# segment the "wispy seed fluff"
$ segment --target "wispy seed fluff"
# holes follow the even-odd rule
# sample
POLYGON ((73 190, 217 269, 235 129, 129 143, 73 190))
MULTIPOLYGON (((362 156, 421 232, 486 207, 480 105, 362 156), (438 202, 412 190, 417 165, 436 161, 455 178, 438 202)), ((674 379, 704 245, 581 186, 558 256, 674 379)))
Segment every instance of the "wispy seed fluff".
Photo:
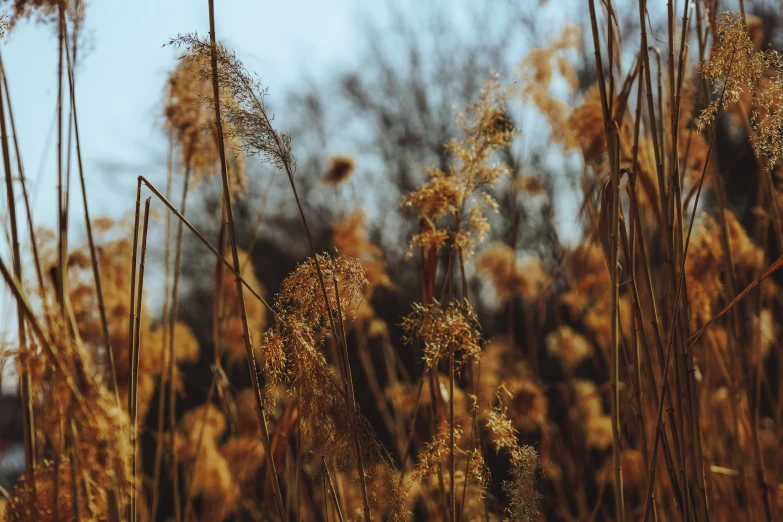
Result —
MULTIPOLYGON (((331 405, 340 410, 344 401, 344 395, 341 388, 336 382, 320 349, 324 339, 332 336, 330 314, 337 314, 339 308, 341 316, 332 315, 338 329, 341 323, 350 322, 353 311, 363 298, 363 290, 367 282, 361 265, 356 259, 345 256, 332 257, 326 253, 318 256, 328 299, 325 300, 317 272, 314 258, 309 258, 284 280, 273 304, 276 312, 275 324, 262 335, 260 349, 268 380, 266 397, 268 409, 275 401, 274 395, 278 384, 289 384, 297 392, 292 395, 299 400, 306 401, 306 409, 320 415, 331 405), (321 404, 314 404, 313 397, 325 395, 321 404), (335 397, 328 397, 327 389, 336 391, 335 397)), ((299 413, 306 418, 305 412, 299 413)))
POLYGON ((539 509, 541 495, 536 489, 536 481, 540 474, 540 463, 538 455, 533 447, 519 444, 518 433, 508 415, 508 410, 500 398, 510 394, 504 387, 498 390, 498 404, 488 412, 486 424, 492 436, 493 443, 498 450, 504 450, 509 454, 511 465, 510 471, 511 479, 503 482, 503 489, 508 501, 505 520, 509 522, 533 522, 538 520, 540 514, 539 509))
POLYGON ((354 159, 350 156, 331 156, 329 162, 328 168, 322 179, 323 182, 333 185, 338 185, 348 180, 354 171, 354 159))
MULTIPOLYGON (((97 373, 90 356, 81 343, 68 333, 60 315, 48 318, 48 338, 41 346, 31 343, 18 351, 18 362, 28 369, 34 389, 38 392, 35 396, 37 444, 39 448, 49 448, 50 455, 59 460, 60 487, 70 483, 69 479, 63 480, 63 475, 71 472, 71 464, 67 459, 73 454, 78 456, 77 475, 86 481, 86 495, 103 507, 102 517, 107 517, 105 491, 112 487, 123 492, 134 486, 131 474, 130 418, 120 407, 105 385, 92 377, 97 373), (68 445, 64 445, 66 434, 68 445)), ((35 474, 37 500, 30 484, 19 481, 11 492, 6 520, 52 520, 53 511, 55 468, 52 462, 44 462, 35 474)), ((61 489, 60 498, 56 499, 58 507, 71 507, 69 512, 60 511, 61 520, 73 520, 74 511, 72 501, 63 497, 70 496, 61 489)))
POLYGON ((548 353, 558 359, 566 370, 572 370, 590 355, 592 350, 590 342, 583 336, 567 325, 563 325, 556 330, 547 335, 545 342, 548 353))
MULTIPOLYGON (((248 71, 233 52, 220 43, 213 46, 209 40, 194 33, 178 36, 168 44, 186 49, 185 60, 198 75, 201 81, 211 85, 213 78, 211 62, 214 49, 217 63, 217 76, 221 99, 221 116, 226 124, 224 134, 228 137, 235 137, 241 140, 242 150, 248 155, 256 155, 266 162, 277 168, 286 170, 292 177, 296 169, 296 162, 291 150, 291 139, 289 135, 277 132, 272 125, 273 116, 269 112, 264 102, 267 91, 262 85, 258 76, 248 71)), ((210 103, 214 102, 211 92, 205 99, 210 103)))
POLYGON ((458 115, 457 122, 465 135, 461 141, 453 140, 445 145, 446 150, 453 156, 454 164, 444 171, 436 167, 426 169, 427 181, 403 199, 402 207, 413 210, 426 226, 422 232, 413 236, 410 242, 410 247, 441 248, 451 239, 454 247, 470 255, 475 245, 485 240, 490 228, 486 215, 487 211, 498 211, 498 205, 490 191, 508 171, 507 166, 493 162, 495 154, 509 145, 514 135, 514 127, 506 112, 507 93, 500 87, 496 76, 487 81, 478 99, 469 104, 464 114, 458 115))
POLYGON ((313 330, 328 324, 328 313, 338 313, 338 292, 340 302, 339 306, 347 318, 363 299, 363 292, 368 283, 361 263, 355 258, 345 255, 331 256, 327 254, 317 254, 318 260, 323 277, 328 299, 328 307, 320 282, 314 257, 309 258, 304 262, 288 277, 284 280, 274 302, 275 309, 287 316, 293 316, 313 330))
POLYGON ((319 280, 314 259, 310 257, 285 279, 274 302, 276 313, 275 324, 262 335, 260 346, 267 382, 264 392, 265 408, 271 412, 276 401, 276 394, 281 385, 287 386, 289 398, 297 407, 304 439, 312 451, 325 455, 331 461, 336 461, 339 469, 356 469, 354 440, 355 436, 366 470, 372 470, 367 480, 370 497, 371 510, 376 513, 384 511, 377 500, 385 498, 394 509, 384 513, 388 520, 402 520, 403 493, 395 478, 390 460, 376 440, 368 422, 360 415, 355 416, 356 425, 346 421, 353 416, 353 405, 348 402, 343 382, 324 357, 323 343, 333 337, 329 317, 331 312, 339 332, 342 324, 348 323, 356 306, 360 303, 367 282, 361 264, 354 258, 321 254, 319 260, 328 298, 327 306, 319 280))
POLYGON ((735 12, 720 12, 717 21, 717 35, 708 60, 702 64, 702 74, 712 86, 722 82, 722 88, 716 86, 714 99, 700 115, 698 125, 700 130, 714 121, 720 111, 724 111, 732 104, 739 102, 741 95, 746 92, 753 92, 767 65, 764 54, 758 52, 746 29, 742 15, 735 12))
POLYGON ((412 312, 402 320, 401 326, 404 332, 404 341, 410 344, 420 341, 423 345, 423 358, 427 368, 435 368, 440 361, 454 354, 455 363, 459 368, 472 359, 478 359, 483 342, 480 328, 476 314, 469 302, 451 301, 448 305, 443 305, 436 301, 430 305, 414 304, 412 312))
MULTIPOLYGON (((165 129, 173 133, 184 170, 190 168, 196 181, 210 179, 220 171, 220 160, 215 121, 215 111, 209 105, 213 91, 212 84, 204 79, 196 64, 187 56, 182 58, 170 75, 166 90, 164 103, 165 129)), ((230 123, 224 122, 225 143, 227 155, 229 176, 233 194, 240 193, 246 184, 243 158, 238 153, 240 142, 232 133, 230 123)), ((221 99, 221 104, 231 103, 231 99, 221 99)))
POLYGON ((489 277, 500 302, 506 302, 516 297, 535 300, 550 283, 550 279, 543 267, 541 260, 535 257, 527 257, 518 259, 512 247, 502 242, 494 242, 481 252, 476 262, 476 271, 489 277))

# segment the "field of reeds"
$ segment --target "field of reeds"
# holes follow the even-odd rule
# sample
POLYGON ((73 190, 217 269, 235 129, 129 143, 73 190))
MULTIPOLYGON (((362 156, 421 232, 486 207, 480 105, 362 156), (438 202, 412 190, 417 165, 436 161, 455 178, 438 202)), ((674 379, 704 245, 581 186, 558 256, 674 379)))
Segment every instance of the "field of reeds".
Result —
POLYGON ((85 180, 78 114, 74 68, 87 7, 79 0, 13 0, 0 21, 4 34, 29 17, 54 29, 58 41, 57 168, 57 225, 38 229, 18 141, 8 84, 25 78, 7 78, 0 59, 0 142, 3 161, 1 283, 11 321, 0 346, 18 381, 13 418, 0 429, 0 451, 6 452, 20 423, 25 466, 1 491, 4 521, 26 521, 493 521, 783 521, 783 271, 783 57, 774 50, 775 25, 744 3, 684 0, 648 7, 647 3, 586 0, 581 27, 568 26, 525 52, 514 78, 489 71, 477 79, 473 100, 450 113, 455 131, 439 148, 439 161, 406 174, 394 211, 404 224, 402 243, 390 245, 375 208, 362 208, 360 195, 374 187, 357 181, 354 155, 326 157, 323 169, 297 168, 298 140, 276 122, 260 77, 216 34, 214 0, 200 2, 210 25, 162 43, 178 56, 163 90, 161 139, 168 143, 168 174, 163 183, 139 175, 126 219, 92 215, 90 202, 100 197, 85 180), (527 139, 523 118, 534 113, 549 150, 576 161, 574 241, 560 241, 552 216, 565 190, 540 163, 519 161, 517 143, 527 139), (287 188, 276 203, 290 214, 282 241, 265 238, 268 191, 276 175, 287 188), (318 191, 331 198, 329 219, 311 201, 318 191), (271 175, 259 192, 252 165, 265 165, 271 175), (84 230, 71 223, 82 215, 84 230))

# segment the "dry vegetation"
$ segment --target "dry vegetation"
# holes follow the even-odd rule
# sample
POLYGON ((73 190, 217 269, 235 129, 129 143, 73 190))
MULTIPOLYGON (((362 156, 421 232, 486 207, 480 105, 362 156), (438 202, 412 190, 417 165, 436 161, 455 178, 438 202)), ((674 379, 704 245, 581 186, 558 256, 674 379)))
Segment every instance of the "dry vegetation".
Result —
MULTIPOLYGON (((333 225, 332 249, 317 250, 297 188, 295 143, 275 126, 260 81, 233 52, 215 40, 213 2, 209 0, 210 36, 180 35, 168 42, 181 55, 165 90, 163 106, 173 165, 164 191, 139 177, 134 222, 89 217, 71 69, 84 9, 78 0, 14 0, 9 21, 32 16, 58 28, 60 61, 58 230, 35 230, 28 194, 6 89, 0 107, 9 247, 0 260, 3 283, 16 302, 15 356, 23 418, 26 472, 5 498, 5 520, 207 521, 274 520, 745 521, 783 520, 783 354, 779 341, 783 305, 776 272, 783 263, 783 222, 779 164, 783 151, 783 57, 764 46, 761 20, 741 12, 716 12, 714 3, 698 0, 670 4, 656 51, 647 32, 645 0, 636 7, 642 34, 622 39, 614 4, 589 1, 590 50, 575 27, 525 56, 518 85, 490 75, 476 100, 455 116, 461 133, 444 146, 448 164, 424 169, 422 184, 402 197, 400 209, 416 226, 408 246, 408 270, 419 277, 418 295, 403 317, 385 318, 373 305, 401 288, 387 269, 385 251, 373 242, 363 208, 346 209, 333 225), (535 256, 515 241, 491 241, 492 221, 510 195, 516 206, 558 196, 538 177, 513 170, 502 160, 518 133, 506 105, 520 98, 549 121, 553 145, 582 159, 581 241, 562 248, 554 260, 535 256), (245 246, 237 238, 234 208, 248 185, 244 161, 253 155, 285 174, 303 227, 292 233, 310 252, 277 289, 263 289, 253 266, 255 238, 245 246), (211 314, 198 319, 212 333, 209 350, 179 315, 185 238, 196 239, 215 266, 201 281, 214 287, 211 314), (742 128, 752 148, 759 185, 747 210, 732 207, 717 139, 720 124, 742 128), (220 178, 223 195, 219 231, 200 231, 187 218, 187 200, 212 178, 220 178), (492 331, 484 330, 469 279, 476 277, 493 287, 498 309, 492 331), (194 401, 185 396, 188 367, 205 360, 210 368, 208 391, 194 401), (580 80, 569 58, 574 51, 594 59, 594 83, 580 91, 580 80), (83 212, 88 226, 83 246, 69 236, 68 213, 83 212), (164 259, 148 255, 148 232, 165 227, 164 259), (145 273, 152 263, 164 265, 164 290, 145 288, 145 273), (63 166, 73 124, 78 180, 63 166), (79 187, 84 207, 68 208, 68 188, 79 187), (570 103, 551 93, 554 81, 566 85, 570 103), (28 252, 18 242, 24 229, 33 239, 28 252)), ((351 185, 355 164, 351 156, 333 156, 320 190, 351 185)))

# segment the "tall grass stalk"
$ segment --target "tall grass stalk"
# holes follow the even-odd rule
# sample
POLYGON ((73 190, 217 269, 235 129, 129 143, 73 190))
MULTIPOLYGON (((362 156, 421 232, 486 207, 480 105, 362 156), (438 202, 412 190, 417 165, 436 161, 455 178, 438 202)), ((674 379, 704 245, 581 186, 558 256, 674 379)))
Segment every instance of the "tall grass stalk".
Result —
MULTIPOLYGON (((163 456, 166 412, 168 377, 170 358, 170 351, 165 351, 164 363, 167 368, 160 375, 157 427, 156 430, 156 440, 155 459, 153 475, 153 488, 150 506, 149 519, 154 520, 156 516, 160 498, 160 486, 163 456)), ((171 214, 167 212, 165 221, 164 274, 163 306, 162 310, 163 322, 163 338, 164 346, 168 346, 168 340, 172 330, 168 319, 169 315, 171 250, 171 214)), ((171 196, 173 177, 173 134, 170 130, 168 137, 167 176, 166 191, 166 198, 170 200, 171 196)))
MULTIPOLYGON (((717 122, 713 127, 710 138, 703 169, 700 177, 697 191, 693 205, 684 246, 680 271, 680 276, 676 283, 676 291, 674 302, 679 304, 685 278, 685 263, 696 213, 703 186, 709 160, 713 147, 717 130, 717 122)), ((680 307, 676 305, 672 311, 672 315, 667 346, 667 351, 663 369, 661 397, 656 423, 656 433, 653 445, 652 463, 654 463, 657 455, 658 444, 661 436, 662 427, 663 399, 665 398, 668 385, 667 375, 674 346, 676 326, 680 307)), ((650 513, 652 490, 654 486, 655 466, 650 468, 650 477, 645 510, 645 522, 647 521, 650 513)), ((722 107, 725 90, 724 88, 719 101, 719 107, 722 107)))
POLYGON ((137 497, 139 484, 137 479, 138 467, 139 440, 137 412, 138 406, 138 376, 140 356, 140 332, 146 252, 150 204, 152 198, 148 198, 145 203, 138 281, 138 293, 135 304, 135 320, 132 350, 129 357, 129 379, 128 410, 131 423, 132 471, 132 483, 130 487, 130 496, 128 512, 129 522, 137 522, 137 497))
MULTIPOLYGON (((21 286, 23 279, 22 264, 18 230, 12 171, 11 172, 10 155, 4 105, 5 101, 0 90, 0 142, 2 149, 9 222, 11 231, 13 264, 14 275, 20 286, 20 293, 24 291, 21 286)), ((22 400, 25 459, 25 467, 27 479, 32 486, 34 494, 36 490, 34 472, 37 465, 38 455, 35 438, 35 424, 32 397, 33 392, 31 377, 25 362, 20 362, 19 367, 20 396, 22 400)), ((17 324, 19 344, 19 348, 22 352, 27 349, 26 321, 21 301, 17 297, 17 324)), ((0 62, 0 72, 5 82, 5 70, 0 62)))
MULTIPOLYGON (((221 173, 229 236, 232 253, 233 267, 239 275, 241 269, 238 254, 233 212, 230 198, 231 192, 229 182, 224 145, 224 138, 220 110, 220 91, 218 83, 214 5, 214 0, 208 0, 210 30, 212 78, 215 110, 215 120, 220 158, 221 173)), ((261 399, 262 395, 261 384, 258 379, 259 376, 247 320, 242 283, 237 279, 236 284, 238 301, 242 323, 246 351, 251 381, 256 392, 256 407, 262 432, 262 440, 266 454, 266 460, 274 497, 279 514, 282 520, 286 520, 286 513, 269 441, 268 429, 261 399)))
POLYGON ((333 283, 335 290, 336 303, 341 335, 340 339, 335 339, 339 347, 338 350, 342 363, 342 369, 346 390, 346 397, 350 398, 351 402, 350 406, 353 411, 350 419, 354 444, 356 453, 359 476, 362 484, 362 499, 364 510, 365 519, 369 522, 370 518, 369 500, 366 485, 366 478, 362 451, 359 440, 358 411, 354 396, 353 382, 349 359, 349 355, 347 349, 347 337, 343 318, 343 314, 339 291, 339 285, 335 274, 333 271, 333 283))
MULTIPOLYGON (((619 261, 618 257, 620 212, 619 201, 619 189, 620 175, 619 162, 620 154, 619 147, 618 122, 614 121, 611 110, 612 105, 607 93, 606 81, 604 77, 597 20, 594 0, 590 0, 589 5, 592 33, 595 50, 595 56, 603 115, 610 169, 610 180, 612 192, 611 213, 610 255, 609 257, 612 292, 611 303, 611 344, 612 402, 612 422, 614 477, 615 511, 618 520, 625 521, 625 510, 620 452, 619 373, 619 286, 619 261)), ((613 87, 613 72, 610 62, 610 83, 613 87)), ((611 10, 611 1, 607 5, 607 11, 611 10)), ((611 14, 608 18, 611 26, 611 14)))
POLYGON ((143 183, 194 235, 206 247, 222 262, 223 266, 227 267, 230 271, 248 291, 274 315, 277 316, 277 313, 271 305, 261 296, 259 292, 250 285, 239 273, 234 267, 231 262, 221 255, 218 251, 193 224, 184 217, 175 206, 171 204, 157 188, 143 176, 138 177, 139 184, 143 183))
POLYGON ((119 405, 119 396, 115 368, 114 354, 111 346, 99 266, 99 262, 93 237, 92 224, 90 217, 82 159, 75 92, 75 86, 74 73, 70 55, 66 47, 66 55, 68 75, 68 80, 75 141, 76 154, 83 205, 83 209, 96 295, 101 326, 108 363, 106 370, 110 389, 119 405))
POLYGON ((19 178, 26 212, 26 218, 31 250, 33 256, 34 266, 38 284, 38 288, 45 314, 48 310, 48 301, 46 293, 40 258, 32 216, 32 212, 27 188, 27 184, 18 139, 8 84, 7 73, 1 55, 0 57, 0 76, 2 76, 2 87, 4 92, 8 113, 8 119, 13 140, 14 150, 19 178))
MULTIPOLYGON (((68 246, 67 225, 68 197, 67 188, 68 182, 65 178, 65 166, 63 160, 63 114, 64 96, 63 87, 64 75, 65 31, 65 25, 64 0, 59 0, 58 5, 59 22, 58 31, 59 50, 58 55, 58 64, 57 129, 57 151, 58 193, 58 281, 57 287, 59 304, 64 317, 66 317, 65 306, 67 291, 67 254, 68 246)), ((54 478, 59 481, 59 474, 54 478)))
MULTIPOLYGON (((175 352, 176 334, 176 327, 179 299, 179 286, 182 257, 183 223, 178 222, 173 273, 173 282, 171 300, 171 305, 167 319, 168 342, 167 353, 167 365, 169 428, 169 449, 171 461, 171 469, 173 488, 173 502, 175 510, 175 520, 179 522, 183 521, 181 510, 179 484, 179 469, 178 456, 175 441, 176 413, 176 390, 174 384, 176 364, 175 352)), ((191 174, 191 165, 190 161, 192 149, 192 143, 187 158, 180 208, 183 216, 186 212, 187 196, 191 174)))
MULTIPOLYGON (((342 512, 342 510, 339 499, 332 480, 332 476, 329 469, 325 456, 322 456, 322 463, 328 487, 332 497, 334 505, 338 518, 340 522, 345 522, 342 512)), ((327 513, 327 521, 328 519, 328 511, 327 513)))

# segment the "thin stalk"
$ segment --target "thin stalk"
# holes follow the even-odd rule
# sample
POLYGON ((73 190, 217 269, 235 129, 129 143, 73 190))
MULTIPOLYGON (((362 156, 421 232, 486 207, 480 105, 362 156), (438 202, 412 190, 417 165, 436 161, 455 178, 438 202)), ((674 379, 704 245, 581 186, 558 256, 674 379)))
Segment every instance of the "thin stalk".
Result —
MULTIPOLYGON (((646 18, 647 10, 647 0, 639 0, 639 7, 641 38, 640 51, 643 65, 645 86, 645 92, 647 100, 647 109, 651 130, 650 134, 652 137, 656 167, 661 193, 662 195, 664 190, 663 177, 663 154, 661 149, 663 145, 659 140, 653 95, 649 54, 649 46, 647 34, 647 22, 646 18)), ((664 209, 661 208, 662 214, 664 209)))
MULTIPOLYGON (((137 266, 136 259, 138 247, 138 236, 140 216, 141 196, 141 181, 139 180, 137 187, 137 193, 132 252, 131 286, 130 295, 129 318, 128 336, 129 342, 128 350, 129 356, 128 379, 129 392, 128 395, 128 408, 129 416, 134 411, 133 400, 135 382, 133 358, 135 347, 134 339, 135 335, 135 331, 134 326, 136 313, 135 309, 136 297, 136 270, 137 266)), ((131 488, 128 509, 128 514, 129 522, 135 522, 135 498, 136 486, 134 482, 131 488)), ((133 475, 135 480, 135 429, 132 416, 131 419, 131 433, 130 440, 133 450, 133 475)))
MULTIPOLYGON (((171 306, 167 320, 168 324, 168 375, 167 379, 168 385, 169 437, 169 449, 171 457, 171 469, 173 489, 173 502, 175 510, 175 521, 180 522, 182 518, 180 499, 178 456, 175 442, 176 410, 176 390, 174 385, 176 368, 175 351, 176 327, 179 298, 179 287, 182 251, 183 231, 183 223, 178 223, 173 276, 173 283, 171 301, 171 306)), ((187 196, 191 174, 191 159, 192 143, 187 158, 187 164, 183 183, 181 205, 183 216, 186 211, 187 196)))
POLYGON ((72 418, 70 423, 71 431, 70 436, 66 438, 66 443, 70 441, 69 453, 70 467, 71 493, 73 508, 74 520, 81 520, 81 497, 79 489, 78 473, 77 452, 75 449, 75 445, 76 427, 72 418))
MULTIPOLYGON (((60 470, 61 456, 57 454, 54 459, 54 478, 52 490, 52 494, 53 520, 57 522, 60 521, 59 501, 60 497, 60 470)), ((57 419, 62 419, 62 411, 59 407, 57 419)), ((60 434, 61 430, 59 430, 60 434)), ((61 441, 59 441, 61 445, 61 441)))
POLYGON ((132 483, 130 489, 129 522, 136 522, 137 518, 138 458, 138 423, 137 414, 138 402, 137 398, 138 390, 138 375, 140 356, 140 331, 143 296, 143 289, 146 253, 147 236, 149 219, 149 213, 151 198, 147 198, 145 205, 139 273, 138 292, 135 305, 135 326, 133 347, 129 359, 129 384, 128 409, 131 425, 132 471, 132 483))
POLYGON ((322 476, 323 495, 324 507, 324 518, 326 522, 329 522, 329 517, 328 496, 326 478, 325 472, 322 476))
MULTIPOLYGON (((644 275, 645 288, 649 296, 652 313, 650 324, 653 329, 654 337, 661 373, 663 372, 665 357, 656 296, 652 283, 652 277, 644 233, 637 234, 644 275)), ((673 465, 672 451, 664 436, 663 443, 668 472, 674 489, 675 494, 678 498, 678 506, 682 506, 680 486, 673 465)), ((674 410, 670 394, 659 398, 657 392, 653 390, 656 408, 660 407, 659 401, 667 403, 670 421, 673 433, 677 433, 677 422, 673 414, 674 410)), ((633 220, 639 230, 644 230, 640 215, 638 202, 635 193, 635 188, 630 191, 633 220)), ((674 455, 677 459, 680 451, 677 438, 673 437, 674 455)), ((649 362, 650 371, 653 372, 652 360, 649 362)), ((635 178, 632 178, 632 187, 635 187, 635 178)), ((651 378, 654 379, 654 373, 651 373, 651 378)), ((653 465, 657 462, 651 459, 653 465)))
MULTIPOLYGON (((283 165, 286 171, 295 199, 297 206, 315 264, 317 274, 326 306, 330 324, 331 330, 336 342, 339 342, 337 330, 329 301, 322 270, 317 255, 309 228, 298 194, 293 177, 293 171, 288 161, 283 159, 283 165)), ((353 405, 354 410, 356 410, 355 398, 353 392, 353 385, 351 381, 349 388, 350 394, 349 400, 353 405)), ((268 118, 262 103, 256 99, 256 103, 260 109, 262 115, 268 122, 268 118)), ((365 522, 370 522, 369 506, 365 504, 364 509, 365 522)), ((362 474, 361 480, 363 491, 363 497, 367 497, 366 488, 366 479, 362 474)), ((273 133, 278 149, 283 151, 283 148, 276 133, 273 133)), ((213 52, 213 68, 216 68, 216 59, 213 52)), ((357 460, 361 460, 361 457, 357 447, 357 460)), ((217 80, 215 76, 213 82, 217 87, 217 80)), ((214 89, 216 98, 218 94, 217 88, 214 89)), ((211 5, 214 0, 209 0, 211 5)), ((347 351, 347 347, 342 348, 347 351)))
POLYGON ((400 464, 400 473, 399 484, 401 485, 404 479, 406 465, 412 449, 413 440, 416 433, 415 427, 421 404, 422 393, 424 384, 429 372, 425 371, 420 378, 417 396, 416 404, 414 408, 409 437, 400 464))
POLYGON ((82 411, 86 411, 81 393, 75 385, 76 381, 71 372, 68 366, 64 363, 57 346, 50 338, 41 326, 36 317, 32 307, 24 292, 21 282, 13 275, 4 262, 0 258, 0 273, 8 286, 21 309, 28 324, 38 340, 41 347, 49 352, 53 360, 57 370, 61 372, 66 377, 66 381, 73 396, 77 404, 82 411))
POLYGON ((18 173, 20 180, 26 212, 28 230, 30 237, 30 241, 39 289, 45 312, 48 310, 47 301, 45 297, 45 287, 34 227, 32 219, 32 213, 26 185, 26 178, 24 172, 13 113, 8 84, 6 71, 3 64, 2 58, 0 56, 0 76, 2 76, 3 88, 6 100, 11 133, 12 134, 18 173))
POLYGON ((611 305, 612 327, 612 400, 612 422, 615 506, 616 516, 619 521, 625 521, 625 508, 620 454, 619 383, 619 264, 618 256, 619 242, 619 181, 620 177, 619 164, 619 137, 617 131, 617 122, 613 121, 607 96, 600 48, 600 44, 594 0, 590 0, 589 7, 598 76, 608 153, 610 157, 612 196, 612 222, 610 268, 612 291, 611 305))
MULTIPOLYGON (((156 443, 152 499, 148 520, 155 520, 159 502, 163 454, 165 421, 165 411, 167 395, 166 391, 167 381, 166 372, 161 372, 159 394, 157 428, 156 432, 157 436, 156 443)), ((166 346, 170 333, 168 317, 170 286, 170 261, 171 215, 166 213, 165 237, 163 311, 162 309, 164 346, 166 346)), ((173 134, 169 132, 169 143, 167 163, 167 174, 166 197, 170 199, 173 179, 173 134)), ((168 369, 169 362, 167 353, 164 357, 164 363, 168 369)))
POLYGON ((450 424, 449 443, 449 457, 450 487, 449 491, 450 499, 450 517, 452 522, 456 522, 456 500, 455 477, 455 468, 456 456, 454 416, 454 383, 455 379, 454 360, 454 353, 452 349, 449 355, 449 420, 450 424))
MULTIPOLYGON (((21 257, 13 183, 13 176, 11 170, 10 157, 2 91, 0 91, 0 141, 2 145, 3 163, 5 178, 8 213, 11 231, 14 276, 21 286, 23 279, 21 257)), ((37 464, 37 451, 35 441, 35 428, 31 377, 26 363, 20 363, 19 385, 23 408, 23 421, 26 479, 32 486, 35 498, 36 488, 35 484, 34 471, 37 464)), ((27 344, 25 318, 22 302, 17 298, 17 323, 19 343, 19 351, 23 353, 27 350, 27 344)), ((5 72, 0 63, 0 73, 5 81, 5 72)))
POLYGON ((336 302, 341 335, 340 352, 343 363, 343 372, 346 390, 346 397, 351 398, 351 406, 352 410, 351 417, 353 440, 357 457, 357 461, 360 481, 362 488, 362 497, 365 519, 369 522, 370 516, 369 500, 368 496, 365 471, 362 452, 358 436, 359 427, 358 424, 358 409, 354 397, 352 377, 348 355, 346 334, 339 292, 339 286, 334 271, 332 274, 335 291, 336 302))
MULTIPOLYGON (((612 212, 612 223, 613 230, 611 235, 612 243, 612 271, 611 269, 613 291, 612 296, 612 372, 613 404, 613 452, 615 484, 615 495, 620 497, 616 501, 618 512, 618 520, 625 520, 625 513, 620 452, 620 418, 619 361, 620 341, 619 318, 619 290, 620 286, 619 259, 620 194, 619 185, 619 150, 615 150, 617 154, 613 162, 614 166, 612 176, 613 195, 612 212)), ((615 131, 614 137, 617 141, 619 137, 615 131)))
MULTIPOLYGON (((659 406, 656 424, 656 433, 653 446, 652 462, 655 462, 662 427, 661 423, 664 400, 668 386, 668 369, 674 345, 675 327, 680 307, 676 305, 679 303, 685 277, 685 263, 698 204, 702 190, 707 168, 713 147, 717 130, 717 119, 720 113, 716 117, 716 122, 713 126, 710 141, 691 214, 680 269, 680 275, 677 285, 676 295, 674 300, 675 306, 673 310, 669 334, 666 358, 663 369, 661 399, 659 406)), ((655 465, 650 469, 650 478, 648 487, 645 511, 645 522, 647 521, 650 513, 652 489, 654 485, 655 465)), ((725 94, 725 88, 721 94, 718 106, 722 107, 725 94)), ((733 57, 729 68, 729 72, 733 63, 733 57)))
MULTIPOLYGON (((641 433, 642 445, 642 453, 647 471, 650 465, 644 409, 642 385, 641 355, 639 337, 642 337, 648 362, 651 363, 650 351, 641 311, 636 276, 637 251, 636 236, 643 233, 637 225, 636 221, 632 217, 631 221, 630 240, 626 239, 626 232, 624 227, 621 228, 625 257, 629 266, 630 278, 633 290, 632 299, 635 311, 633 327, 633 349, 635 356, 635 382, 637 406, 637 419, 641 433)), ((633 178, 638 169, 639 137, 640 139, 643 84, 641 80, 637 86, 637 96, 634 126, 633 158, 632 163, 633 168, 630 178, 633 178)), ((636 191, 635 179, 629 179, 629 191, 636 191)), ((654 388, 654 379, 650 378, 653 389, 654 397, 657 402, 658 398, 654 388)), ((652 377, 653 365, 648 363, 650 377, 652 377)), ((632 203, 631 212, 638 211, 632 203)))
MULTIPOLYGON (((684 357, 686 371, 687 387, 690 403, 689 407, 691 430, 691 436, 694 449, 691 453, 694 463, 694 470, 700 495, 700 502, 699 506, 702 517, 706 520, 710 519, 709 507, 707 500, 706 481, 703 463, 703 455, 699 417, 700 404, 696 394, 697 385, 695 379, 693 353, 685 350, 684 357)), ((678 120, 679 119, 682 85, 688 48, 687 44, 690 28, 690 17, 688 17, 688 8, 689 2, 685 1, 683 7, 679 62, 677 74, 676 112, 678 120)), ((675 161, 673 179, 676 183, 676 188, 678 197, 677 201, 681 201, 681 180, 679 172, 679 161, 675 161)), ((683 329, 690 334, 689 314, 684 314, 683 319, 683 329)), ((682 227, 682 206, 680 203, 677 207, 679 223, 682 227)), ((677 244, 682 245, 681 227, 677 244)), ((682 294, 687 308, 687 291, 682 294)), ((676 147, 676 133, 673 139, 676 147)), ((679 158, 678 153, 673 154, 679 158)))
POLYGON ((294 493, 297 503, 295 513, 295 521, 300 522, 302 515, 302 436, 301 415, 297 415, 296 453, 294 493))
POLYGON ((58 150, 57 162, 58 178, 58 273, 59 280, 58 291, 58 301, 65 317, 64 309, 67 292, 67 195, 64 188, 63 141, 63 83, 65 25, 63 0, 59 0, 59 32, 58 85, 57 112, 58 150))
MULTIPOLYGON (((139 179, 137 184, 136 205, 134 224, 134 228, 132 252, 132 259, 129 314, 128 339, 128 353, 132 355, 134 344, 135 297, 136 285, 136 268, 137 266, 136 259, 138 247, 138 236, 140 216, 141 200, 141 179, 139 179)), ((130 365, 128 370, 131 371, 130 365)))
POLYGON ((340 503, 333 484, 332 479, 326 460, 325 456, 322 455, 322 460, 325 472, 326 477, 328 481, 329 488, 331 492, 336 511, 340 522, 345 522, 340 505, 340 503))
MULTIPOLYGON (((210 31, 212 80, 215 114, 215 120, 221 165, 221 173, 223 188, 223 197, 225 201, 227 213, 229 237, 232 251, 233 265, 238 274, 241 269, 238 254, 233 212, 230 197, 231 193, 228 176, 222 124, 220 110, 220 93, 218 81, 218 74, 214 6, 214 0, 208 0, 210 31)), ((262 432, 262 440, 266 454, 267 465, 272 485, 277 508, 281 519, 285 520, 287 511, 284 506, 269 440, 268 429, 262 403, 262 390, 259 380, 259 373, 252 345, 248 324, 244 299, 243 286, 238 279, 236 285, 249 371, 251 380, 256 391, 256 407, 262 432)))
POLYGON ((272 313, 275 318, 279 318, 278 314, 258 292, 253 288, 249 284, 232 265, 230 261, 223 257, 213 245, 171 204, 155 186, 142 176, 139 176, 139 183, 143 183, 201 242, 222 262, 248 291, 272 313))
POLYGON ((102 331, 105 347, 108 357, 109 366, 107 370, 109 386, 119 406, 119 398, 113 351, 110 342, 109 332, 98 261, 92 230, 91 221, 89 213, 84 174, 81 151, 77 112, 75 98, 74 74, 69 53, 66 51, 67 64, 72 116, 74 129, 77 162, 83 203, 83 208, 92 268, 95 285, 102 331))
MULTIPOLYGON (((224 304, 224 299, 222 263, 216 259, 215 274, 215 287, 213 313, 213 339, 215 364, 219 364, 222 358, 223 351, 221 342, 222 312, 224 304)), ((222 253, 225 248, 226 216, 225 200, 221 206, 221 216, 218 240, 218 247, 222 253)), ((248 255, 248 260, 250 259, 250 255, 248 255)))
MULTIPOLYGON (((469 451, 473 451, 479 431, 478 406, 478 398, 473 406, 471 430, 471 434, 469 440, 469 451)), ((471 459, 467 457, 466 462, 464 480, 459 513, 458 520, 461 521, 464 515, 467 490, 471 459)), ((480 390, 481 366, 480 357, 475 363, 478 368, 476 372, 476 376, 473 390, 480 390)))

